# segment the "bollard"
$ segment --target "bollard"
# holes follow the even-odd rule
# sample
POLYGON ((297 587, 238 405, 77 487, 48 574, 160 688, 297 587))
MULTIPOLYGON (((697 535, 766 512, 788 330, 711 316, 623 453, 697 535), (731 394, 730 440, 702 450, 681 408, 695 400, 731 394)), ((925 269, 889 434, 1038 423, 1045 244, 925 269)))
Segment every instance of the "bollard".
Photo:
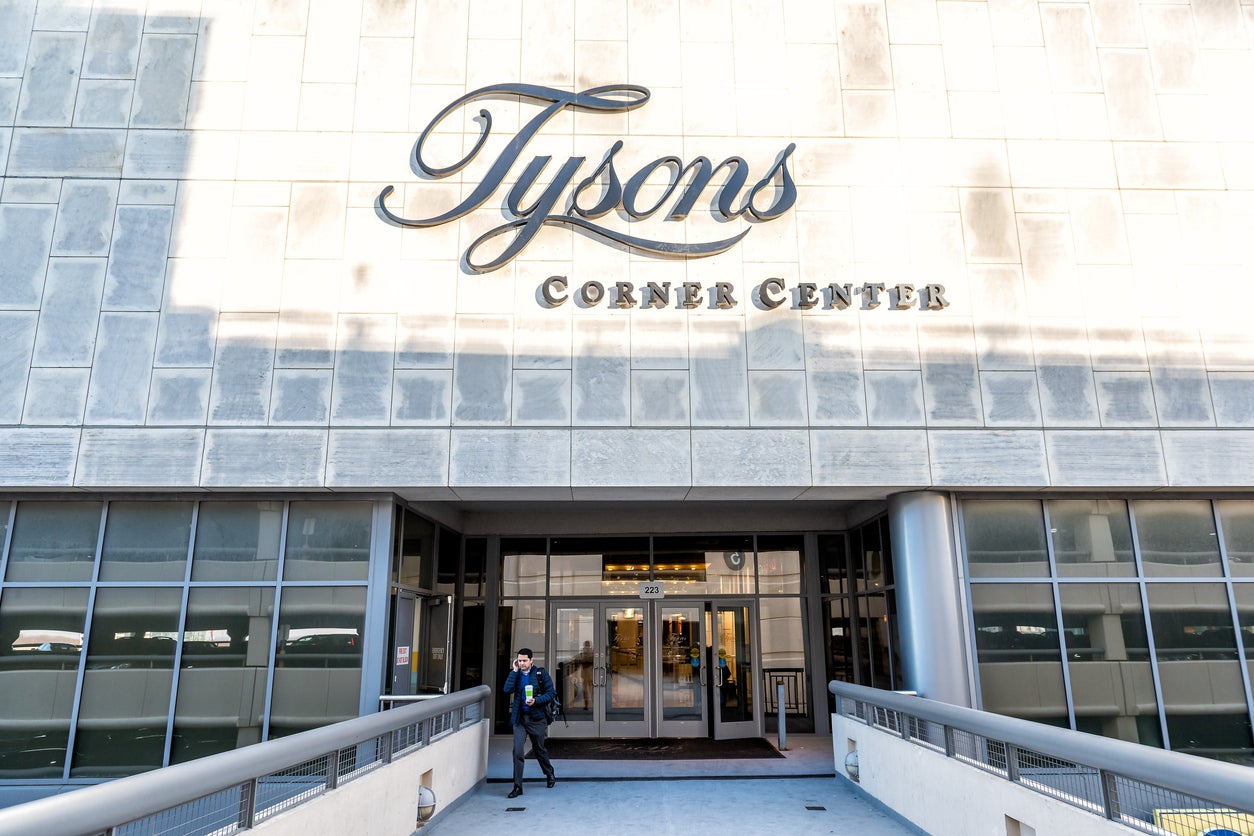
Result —
POLYGON ((778 747, 779 751, 786 751, 785 704, 785 686, 783 682, 778 682, 777 687, 778 729, 778 747))

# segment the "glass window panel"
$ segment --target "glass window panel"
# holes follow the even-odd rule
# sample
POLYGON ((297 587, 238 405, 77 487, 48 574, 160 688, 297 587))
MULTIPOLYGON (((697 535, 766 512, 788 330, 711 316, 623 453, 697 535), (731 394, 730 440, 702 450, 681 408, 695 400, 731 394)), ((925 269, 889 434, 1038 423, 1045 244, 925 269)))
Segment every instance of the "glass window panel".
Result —
POLYGON ((1236 577, 1254 577, 1254 501, 1225 500, 1216 503, 1222 526, 1230 573, 1236 577))
POLYGON ((232 587, 228 588, 191 588, 184 632, 170 763, 182 762, 261 741, 273 616, 274 588, 232 587))
POLYGON ((1210 502, 1203 500, 1145 500, 1132 502, 1143 568, 1145 576, 1200 577, 1221 577, 1222 573, 1216 528, 1210 502))
MULTIPOLYGON (((542 599, 508 601, 498 608, 498 623, 495 659, 498 683, 503 683, 510 670, 518 649, 525 647, 532 649, 535 663, 547 667, 545 663, 546 629, 546 602, 542 599)), ((503 693, 498 686, 495 695, 496 733, 511 733, 509 705, 509 695, 503 693)))
POLYGON ((546 540, 542 538, 501 540, 502 560, 502 593, 504 597, 545 595, 547 574, 546 567, 546 540))
POLYGON ((483 603, 468 603, 461 608, 461 651, 458 658, 460 665, 457 689, 466 689, 483 684, 483 660, 486 608, 483 603))
POLYGON ((463 571, 463 595, 470 598, 481 597, 485 595, 486 587, 486 565, 487 543, 486 537, 466 538, 465 545, 465 563, 463 571))
POLYGON ((1243 643, 1245 663, 1250 681, 1254 684, 1254 584, 1234 584, 1233 586, 1240 628, 1241 639, 1243 643))
POLYGON ((437 594, 448 595, 455 595, 461 559, 461 536, 454 531, 441 527, 439 534, 439 544, 438 567, 435 590, 437 594))
POLYGON ((163 766, 167 722, 182 593, 178 588, 104 588, 96 592, 70 777, 106 777, 128 775, 163 766))
POLYGON ((883 689, 895 689, 895 665, 893 636, 895 629, 895 614, 891 608, 892 598, 884 593, 857 596, 858 604, 861 611, 860 625, 861 629, 862 671, 862 684, 883 689))
POLYGON ((284 587, 281 597, 269 736, 274 738, 349 719, 359 715, 366 594, 366 587, 284 587))
POLYGON ((0 778, 62 778, 89 594, 85 588, 8 588, 0 599, 0 778))
POLYGON ((649 540, 645 537, 628 538, 556 538, 551 541, 550 574, 550 595, 623 595, 638 596, 641 582, 650 580, 649 540))
POLYGON ((817 538, 818 554, 820 565, 822 593, 844 593, 848 592, 847 583, 846 539, 843 535, 819 535, 817 538))
POLYGON ((371 536, 372 502, 291 502, 290 507, 284 563, 284 580, 363 580, 367 577, 371 536))
POLYGON ((1052 500, 1047 503, 1056 565, 1060 576, 1073 577, 1127 577, 1136 575, 1130 524, 1125 500, 1088 499, 1084 500, 1052 500))
POLYGON ((102 502, 18 502, 6 574, 6 581, 82 581, 91 579, 99 531, 102 502))
POLYGON ((432 588, 434 575, 435 533, 435 525, 407 509, 401 509, 399 515, 399 541, 397 575, 397 582, 404 585, 428 590, 432 588))
POLYGON ((760 594, 800 594, 802 590, 802 560, 803 538, 799 535, 787 536, 759 536, 757 540, 758 559, 759 590, 760 594))
POLYGON ((1234 626, 1225 587, 1218 583, 1147 584, 1147 595, 1171 749, 1203 755, 1247 755, 1254 752, 1248 708, 1237 655, 1234 626))
POLYGON ((1014 500, 1010 501, 968 501, 963 503, 963 519, 969 572, 972 577, 1049 577, 1047 549, 1041 504, 1034 500, 1014 500))
POLYGON ((859 550, 853 554, 854 569, 858 592, 882 588, 890 582, 888 568, 883 545, 885 539, 882 535, 881 527, 878 521, 861 527, 856 541, 860 546, 859 550))
POLYGON ((661 581, 666 595, 703 594, 750 594, 754 593, 753 547, 752 536, 729 536, 669 537, 654 537, 654 580, 661 581))
POLYGON ((191 532, 192 502, 111 502, 108 507, 102 551, 100 581, 182 581, 186 574, 186 564, 191 532))
POLYGON ((12 509, 12 503, 8 502, 0 502, 0 557, 2 557, 5 540, 7 535, 12 509))
POLYGON ((784 706, 787 731, 813 732, 813 717, 809 707, 809 694, 804 636, 806 632, 802 611, 802 601, 798 598, 762 598, 759 603, 760 630, 763 680, 767 691, 765 699, 769 709, 766 713, 767 732, 778 732, 778 685, 783 684, 785 688, 784 706))
POLYGON ((277 576, 277 566, 282 529, 283 502, 201 502, 199 507, 192 567, 192 581, 259 581, 274 580, 277 576))
POLYGON ((1064 584, 1059 587, 1073 705, 1077 723, 1093 733, 1146 745, 1161 746, 1157 700, 1148 650, 1148 643, 1139 588, 1134 584, 1064 584))
POLYGON ((970 588, 983 710, 1059 725, 1069 725, 1062 671, 1060 647, 1051 586, 1047 584, 972 584, 970 588))

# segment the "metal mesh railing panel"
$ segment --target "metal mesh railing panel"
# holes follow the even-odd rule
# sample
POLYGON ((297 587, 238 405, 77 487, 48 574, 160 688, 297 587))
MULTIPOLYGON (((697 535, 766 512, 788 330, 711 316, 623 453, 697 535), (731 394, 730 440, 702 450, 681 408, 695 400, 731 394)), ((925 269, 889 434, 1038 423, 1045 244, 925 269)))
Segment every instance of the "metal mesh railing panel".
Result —
POLYGON ((906 737, 918 743, 943 752, 945 748, 945 726, 928 720, 909 716, 906 723, 906 737))
POLYGON ((954 757, 984 770, 1003 777, 1007 776, 1006 744, 955 727, 952 732, 954 747, 954 757))
POLYGON ((1103 808, 1100 770, 1073 762, 1025 749, 1014 749, 1019 782, 1041 793, 1093 812, 1101 813, 1103 808))
POLYGON ((114 836, 224 836, 238 831, 241 817, 241 786, 236 786, 159 812, 141 819, 114 828, 114 836))
POLYGON ((297 805, 326 791, 330 756, 324 755, 278 773, 262 777, 257 780, 256 820, 261 821, 297 805))
POLYGON ((1116 775, 1112 777, 1112 804, 1115 818, 1125 824, 1148 833, 1177 832, 1199 833, 1224 832, 1246 833, 1254 830, 1254 816, 1249 812, 1235 811, 1189 794, 1171 790, 1152 784, 1116 775))

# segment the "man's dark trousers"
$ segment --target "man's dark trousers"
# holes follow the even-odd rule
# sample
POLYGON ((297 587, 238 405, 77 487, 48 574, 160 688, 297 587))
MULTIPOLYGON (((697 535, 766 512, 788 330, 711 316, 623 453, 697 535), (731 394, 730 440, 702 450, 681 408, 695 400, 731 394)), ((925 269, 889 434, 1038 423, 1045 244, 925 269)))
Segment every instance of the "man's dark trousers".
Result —
POLYGON ((513 760, 514 764, 513 781, 515 786, 521 787, 524 768, 524 751, 525 739, 529 737, 540 766, 546 778, 550 778, 555 774, 545 744, 548 724, 543 716, 532 717, 524 706, 520 713, 519 721, 514 727, 513 760))

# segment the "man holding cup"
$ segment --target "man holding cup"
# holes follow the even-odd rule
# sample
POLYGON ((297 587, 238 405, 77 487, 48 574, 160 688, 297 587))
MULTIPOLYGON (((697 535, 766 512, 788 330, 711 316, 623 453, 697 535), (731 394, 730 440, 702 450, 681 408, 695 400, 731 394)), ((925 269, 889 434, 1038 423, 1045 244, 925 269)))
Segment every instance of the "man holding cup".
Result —
POLYGON ((545 745, 548 724, 544 707, 556 698, 555 687, 549 674, 541 667, 533 666, 533 651, 529 648, 520 648, 503 688, 505 693, 512 694, 511 719, 514 733, 513 752, 513 788, 507 798, 515 798, 522 794, 522 781, 524 766, 524 742, 529 737, 538 761, 546 777, 547 788, 555 785, 555 773, 545 745))

